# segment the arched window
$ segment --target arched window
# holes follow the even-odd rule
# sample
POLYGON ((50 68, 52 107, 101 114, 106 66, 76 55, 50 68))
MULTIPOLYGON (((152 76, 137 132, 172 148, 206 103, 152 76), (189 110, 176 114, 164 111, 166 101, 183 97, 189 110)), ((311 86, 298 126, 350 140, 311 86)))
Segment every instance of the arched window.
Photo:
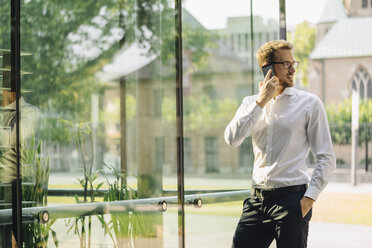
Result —
POLYGON ((352 85, 352 89, 358 91, 361 99, 363 99, 372 98, 372 80, 368 73, 365 69, 361 68, 359 68, 356 72, 353 77, 352 85))
POLYGON ((368 2, 367 0, 362 0, 362 8, 367 8, 368 2))

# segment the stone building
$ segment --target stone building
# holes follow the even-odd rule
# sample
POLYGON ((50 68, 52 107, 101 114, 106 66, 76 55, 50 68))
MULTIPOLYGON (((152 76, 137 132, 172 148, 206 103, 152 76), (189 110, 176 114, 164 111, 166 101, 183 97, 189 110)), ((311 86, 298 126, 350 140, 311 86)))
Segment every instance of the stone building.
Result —
POLYGON ((341 9, 343 6, 341 0, 327 0, 325 7, 317 26, 317 43, 314 49, 310 55, 309 72, 309 91, 318 95, 326 105, 338 103, 351 96, 352 87, 356 88, 360 94, 361 99, 372 98, 372 38, 372 3, 369 1, 344 1, 345 8, 341 9))
MULTIPOLYGON (((184 27, 210 34, 214 44, 211 49, 206 50, 209 55, 204 67, 194 68, 191 61, 193 51, 183 51, 184 115, 184 158, 185 172, 196 175, 207 173, 233 173, 250 170, 253 163, 253 154, 250 139, 246 141, 238 148, 227 148, 223 137, 224 129, 233 116, 242 99, 252 92, 252 71, 249 64, 251 60, 250 26, 247 22, 250 17, 229 18, 227 29, 219 30, 208 30, 189 13, 184 10, 183 15, 184 27), (224 104, 229 108, 226 112, 218 113, 214 109, 224 104)), ((121 51, 111 65, 106 66, 107 71, 102 73, 111 76, 104 81, 113 81, 125 77, 127 82, 126 97, 133 99, 134 104, 141 112, 135 111, 135 116, 126 120, 127 126, 127 160, 130 171, 136 169, 146 171, 156 175, 161 169, 163 174, 176 173, 176 151, 175 122, 169 121, 166 105, 174 99, 174 76, 170 67, 161 64, 161 58, 155 56, 151 57, 142 56, 146 51, 134 45, 121 51), (159 70, 159 64, 163 74, 158 78, 153 76, 150 71, 159 70), (125 68, 133 68, 123 72, 123 63, 129 63, 125 68), (153 123, 150 131, 146 126, 149 122, 153 123), (137 154, 148 154, 139 158, 137 154)), ((277 23, 273 20, 264 20, 256 15, 255 20, 255 48, 269 39, 278 39, 277 23)), ((119 118, 110 123, 110 129, 105 130, 107 139, 105 143, 111 146, 106 158, 118 166, 120 154, 119 147, 120 141, 119 118)), ((115 100, 120 97, 119 92, 115 89, 106 91, 104 104, 107 108, 115 106, 115 100)), ((258 74, 262 75, 257 65, 254 72, 257 81, 258 74)), ((187 36, 183 39, 187 43, 187 36)), ((168 106, 176 105, 174 102, 168 106)))
MULTIPOLYGON (((327 0, 320 19, 317 24, 317 32, 316 45, 309 58, 309 91, 319 96, 325 105, 336 104, 341 102, 351 97, 352 88, 357 90, 361 99, 372 99, 372 1, 362 0, 327 0)), ((350 165, 351 155, 351 149, 350 145, 335 145, 335 150, 337 158, 350 165)), ((358 156, 361 161, 372 145, 370 140, 367 147, 359 147, 358 156)))

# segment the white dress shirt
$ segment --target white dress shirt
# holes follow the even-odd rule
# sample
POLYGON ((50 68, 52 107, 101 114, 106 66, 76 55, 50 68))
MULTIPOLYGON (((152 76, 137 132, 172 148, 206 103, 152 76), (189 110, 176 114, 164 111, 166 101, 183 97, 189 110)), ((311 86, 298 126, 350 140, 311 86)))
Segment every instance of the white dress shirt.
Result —
POLYGON ((308 184, 309 186, 304 195, 316 200, 320 193, 325 187, 336 164, 326 113, 320 99, 314 95, 288 86, 276 99, 272 99, 262 108, 255 103, 259 95, 245 97, 236 114, 226 128, 225 133, 225 140, 228 145, 239 146, 247 136, 252 136, 253 150, 255 158, 252 179, 252 186, 256 188, 269 189, 295 185, 308 184), (307 174, 306 158, 310 149, 314 154, 316 165, 311 178, 307 174))

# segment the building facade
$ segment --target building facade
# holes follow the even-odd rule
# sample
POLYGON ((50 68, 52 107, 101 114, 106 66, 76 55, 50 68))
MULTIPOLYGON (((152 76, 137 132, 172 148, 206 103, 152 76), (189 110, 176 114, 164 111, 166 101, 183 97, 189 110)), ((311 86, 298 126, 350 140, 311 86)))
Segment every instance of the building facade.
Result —
MULTIPOLYGON (((361 100, 372 100, 372 65, 372 34, 369 29, 372 25, 372 2, 363 0, 351 1, 327 0, 320 19, 316 26, 317 30, 316 45, 309 58, 309 72, 308 76, 310 84, 308 90, 318 95, 326 106, 336 105, 350 98, 353 90, 357 91, 361 100)), ((335 145, 335 151, 341 165, 346 163, 347 165, 351 165, 351 147, 349 143, 344 145, 335 145)), ((358 149, 358 159, 362 166, 368 168, 368 159, 372 143, 367 135, 363 143, 358 149)), ((370 123, 363 123, 363 132, 370 133, 370 123)))

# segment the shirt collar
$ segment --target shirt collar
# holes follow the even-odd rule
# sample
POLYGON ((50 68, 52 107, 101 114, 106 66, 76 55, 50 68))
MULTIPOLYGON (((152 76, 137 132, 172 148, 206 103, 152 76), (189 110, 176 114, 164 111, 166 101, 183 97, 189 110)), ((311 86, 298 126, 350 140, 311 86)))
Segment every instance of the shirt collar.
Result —
POLYGON ((272 99, 275 101, 282 98, 286 95, 294 95, 296 90, 297 89, 293 88, 293 86, 291 87, 286 87, 281 94, 276 97, 276 99, 272 99))
POLYGON ((281 95, 291 95, 295 94, 296 89, 292 86, 293 87, 286 87, 283 91, 281 95))

